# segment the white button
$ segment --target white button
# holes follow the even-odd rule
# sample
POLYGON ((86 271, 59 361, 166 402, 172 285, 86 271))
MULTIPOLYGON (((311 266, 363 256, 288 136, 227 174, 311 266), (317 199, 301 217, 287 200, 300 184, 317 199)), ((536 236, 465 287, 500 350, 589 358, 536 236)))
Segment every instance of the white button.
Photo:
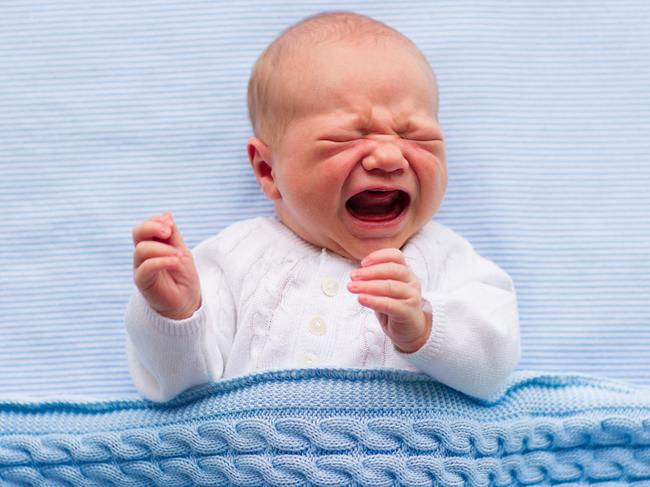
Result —
POLYGON ((310 332, 314 335, 323 336, 326 332, 327 328, 327 324, 321 317, 315 317, 310 320, 309 325, 310 332))
POLYGON ((321 283, 321 288, 324 294, 331 297, 336 296, 339 290, 339 285, 337 281, 331 278, 324 278, 321 283))
POLYGON ((306 352, 303 357, 303 360, 304 364, 311 365, 315 364, 318 362, 318 358, 315 354, 310 352, 306 352))

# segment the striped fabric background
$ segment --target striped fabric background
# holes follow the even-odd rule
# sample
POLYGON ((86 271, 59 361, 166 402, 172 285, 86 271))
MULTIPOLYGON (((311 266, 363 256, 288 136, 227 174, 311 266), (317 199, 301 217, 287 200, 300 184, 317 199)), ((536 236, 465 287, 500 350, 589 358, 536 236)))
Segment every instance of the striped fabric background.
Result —
POLYGON ((446 133, 450 172, 449 192, 437 219, 469 238, 480 252, 508 270, 519 290, 523 348, 520 368, 602 375, 650 387, 650 162, 650 4, 644 0, 540 0, 496 1, 452 0, 348 2, 148 0, 137 1, 25 0, 0 5, 0 394, 125 396, 135 393, 127 373, 122 315, 132 289, 130 228, 149 215, 171 209, 192 247, 235 220, 272 212, 249 172, 244 145, 250 132, 245 107, 245 90, 250 67, 265 45, 283 28, 307 15, 326 9, 349 9, 369 14, 403 31, 421 47, 440 76, 441 120, 446 133))

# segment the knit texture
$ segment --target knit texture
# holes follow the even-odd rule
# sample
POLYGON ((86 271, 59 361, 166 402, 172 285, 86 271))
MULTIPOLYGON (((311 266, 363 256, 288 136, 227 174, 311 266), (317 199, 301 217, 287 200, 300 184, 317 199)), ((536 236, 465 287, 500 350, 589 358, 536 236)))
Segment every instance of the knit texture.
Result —
POLYGON ((137 290, 126 309, 125 321, 128 332, 130 371, 139 392, 149 400, 166 401, 193 386, 225 378, 237 377, 261 371, 310 367, 387 368, 424 372, 435 379, 464 393, 486 399, 502 386, 516 365, 520 352, 516 296, 510 276, 492 262, 478 255, 467 240, 437 222, 428 223, 401 248, 406 263, 421 282, 422 296, 432 307, 432 330, 428 341, 414 353, 399 353, 382 328, 373 310, 359 305, 358 296, 347 290, 351 272, 358 268, 358 262, 309 244, 274 217, 261 217, 237 222, 193 249, 194 260, 201 280, 202 306, 192 317, 179 321, 170 320, 157 314, 137 290), (332 283, 337 290, 330 292, 326 287, 332 283))
POLYGON ((475 401, 421 374, 395 370, 306 369, 267 372, 223 381, 194 389, 163 405, 142 400, 95 402, 42 401, 38 402, 1 401, 0 407, 0 485, 263 485, 374 486, 547 485, 552 484, 645 485, 650 482, 650 391, 587 376, 517 374, 499 396, 490 401, 475 401))

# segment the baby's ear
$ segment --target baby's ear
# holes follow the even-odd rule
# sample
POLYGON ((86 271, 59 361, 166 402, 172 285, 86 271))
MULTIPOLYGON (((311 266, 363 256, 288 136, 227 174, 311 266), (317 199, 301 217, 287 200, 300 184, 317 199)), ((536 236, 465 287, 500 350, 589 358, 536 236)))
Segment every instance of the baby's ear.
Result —
POLYGON ((249 161, 254 172, 255 177, 263 191, 269 199, 274 200, 280 199, 281 195, 276 185, 273 173, 273 163, 271 149, 262 141, 256 137, 251 137, 248 141, 247 150, 249 161))

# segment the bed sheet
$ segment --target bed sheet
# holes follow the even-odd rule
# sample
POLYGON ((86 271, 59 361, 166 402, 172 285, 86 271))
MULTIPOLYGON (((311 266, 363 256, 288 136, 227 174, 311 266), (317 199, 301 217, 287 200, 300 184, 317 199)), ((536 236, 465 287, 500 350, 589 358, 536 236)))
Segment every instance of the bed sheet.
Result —
POLYGON ((519 369, 588 373, 650 386, 650 120, 650 4, 642 0, 612 1, 384 1, 260 1, 222 2, 159 0, 95 2, 56 0, 44 3, 29 0, 0 4, 0 334, 0 391, 5 394, 130 397, 136 394, 128 376, 124 346, 123 311, 132 289, 130 228, 149 215, 170 209, 192 247, 236 220, 273 212, 259 190, 246 162, 245 143, 250 133, 245 106, 247 78, 256 56, 278 32, 304 16, 323 10, 346 9, 368 14, 401 30, 420 46, 439 76, 441 103, 440 119, 446 136, 450 177, 448 195, 436 218, 468 238, 478 250, 511 273, 519 294, 523 353, 519 369))

